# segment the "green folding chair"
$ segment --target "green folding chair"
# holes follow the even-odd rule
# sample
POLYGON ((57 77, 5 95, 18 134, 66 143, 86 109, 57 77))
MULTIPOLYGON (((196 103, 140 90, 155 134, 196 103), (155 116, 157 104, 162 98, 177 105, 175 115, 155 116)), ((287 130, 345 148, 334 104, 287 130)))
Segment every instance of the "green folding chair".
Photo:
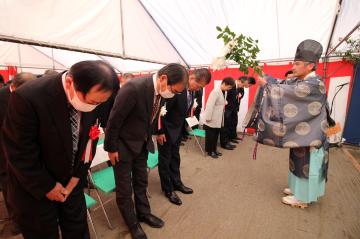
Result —
MULTIPOLYGON (((149 151, 148 155, 147 164, 148 175, 149 175, 151 170, 158 166, 158 152, 157 149, 154 153, 150 153, 149 151)), ((147 194, 150 199, 151 197, 151 196, 147 188, 147 194)))
POLYGON ((205 156, 205 153, 202 147, 200 142, 203 137, 205 140, 205 130, 199 129, 198 128, 194 129, 190 128, 190 130, 189 134, 193 136, 194 136, 194 138, 196 142, 200 148, 201 151, 204 156, 205 156))
MULTIPOLYGON (((115 178, 113 170, 113 167, 106 167, 106 168, 93 172, 92 173, 89 169, 88 174, 89 178, 95 187, 95 192, 97 196, 98 200, 106 218, 109 228, 111 229, 113 228, 108 217, 107 213, 105 209, 103 200, 101 198, 98 190, 102 191, 105 194, 109 194, 115 191, 115 178)), ((104 151, 103 146, 103 140, 102 142, 98 142, 97 151, 95 156, 93 160, 92 161, 90 168, 92 168, 109 160, 107 152, 104 151)))
POLYGON ((95 237, 97 239, 98 239, 98 237, 93 220, 91 216, 90 211, 89 209, 95 205, 97 203, 96 200, 89 195, 85 193, 84 193, 86 204, 87 212, 87 216, 88 218, 93 231, 94 231, 95 237))

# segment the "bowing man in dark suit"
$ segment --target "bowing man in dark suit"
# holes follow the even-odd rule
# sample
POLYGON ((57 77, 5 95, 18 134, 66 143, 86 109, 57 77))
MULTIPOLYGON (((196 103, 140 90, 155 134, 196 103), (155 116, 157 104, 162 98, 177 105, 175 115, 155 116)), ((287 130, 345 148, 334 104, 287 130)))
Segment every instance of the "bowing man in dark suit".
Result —
MULTIPOLYGON (((0 130, 8 108, 8 104, 10 97, 11 93, 13 92, 24 83, 30 80, 36 79, 36 76, 31 73, 23 72, 15 75, 14 79, 13 79, 11 84, 5 87, 0 89, 0 130)), ((2 150, 1 143, 1 136, 0 139, 0 191, 2 190, 3 192, 5 203, 11 223, 10 223, 13 236, 20 233, 17 223, 13 221, 13 213, 7 202, 6 179, 7 174, 6 169, 5 157, 2 150)))
POLYGON ((119 91, 109 118, 106 130, 104 148, 108 151, 109 157, 114 166, 114 170, 116 185, 116 198, 118 206, 123 217, 130 230, 133 239, 147 238, 139 223, 144 222, 152 227, 161 228, 165 223, 159 218, 151 214, 150 207, 146 192, 148 182, 147 175, 147 163, 148 151, 154 152, 154 146, 151 137, 153 132, 152 126, 159 111, 161 98, 172 98, 175 94, 183 91, 188 81, 188 74, 185 68, 178 64, 169 64, 159 70, 156 74, 144 77, 135 78, 125 84, 119 91), (135 206, 132 198, 133 191, 134 192, 135 206))
POLYGON ((229 131, 230 142, 237 143, 239 142, 236 140, 240 140, 240 139, 237 135, 238 115, 238 114, 240 107, 241 99, 244 97, 245 93, 244 88, 249 88, 257 83, 254 77, 248 76, 240 76, 236 81, 236 96, 235 111, 232 112, 231 117, 231 121, 229 131))
POLYGON ((192 109, 194 100, 194 93, 207 85, 211 79, 211 73, 206 69, 196 69, 190 74, 189 79, 188 89, 186 89, 180 94, 174 95, 176 96, 165 101, 164 106, 168 112, 165 115, 161 117, 158 132, 158 136, 159 164, 158 169, 161 181, 161 186, 162 190, 171 203, 178 205, 182 204, 181 200, 175 192, 175 190, 187 194, 193 193, 192 189, 184 185, 181 179, 180 170, 180 156, 179 151, 182 135, 182 131, 185 121, 192 109))
POLYGON ((69 71, 53 75, 45 76, 27 83, 11 94, 8 112, 2 129, 3 147, 7 163, 8 177, 7 189, 8 193, 8 201, 14 212, 15 220, 19 225, 24 238, 59 238, 58 226, 60 227, 62 238, 90 238, 87 223, 86 208, 83 191, 83 181, 86 176, 91 161, 90 150, 96 148, 98 112, 95 107, 109 99, 113 89, 113 78, 115 74, 113 68, 101 61, 83 61, 72 66, 69 71), (89 140, 91 144, 92 147, 86 147, 89 140))

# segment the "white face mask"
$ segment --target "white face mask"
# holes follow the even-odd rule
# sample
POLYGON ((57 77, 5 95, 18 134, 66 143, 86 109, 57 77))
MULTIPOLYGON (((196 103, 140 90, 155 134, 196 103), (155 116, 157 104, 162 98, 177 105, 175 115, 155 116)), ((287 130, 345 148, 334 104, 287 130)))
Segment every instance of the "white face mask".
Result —
POLYGON ((70 94, 68 89, 68 99, 71 105, 77 110, 83 112, 89 112, 94 110, 97 106, 97 105, 88 104, 81 101, 78 97, 74 88, 75 87, 71 87, 74 89, 74 95, 73 99, 70 98, 70 94))
POLYGON ((165 98, 166 99, 172 98, 176 95, 169 90, 167 88, 165 91, 161 92, 160 93, 161 97, 165 98))

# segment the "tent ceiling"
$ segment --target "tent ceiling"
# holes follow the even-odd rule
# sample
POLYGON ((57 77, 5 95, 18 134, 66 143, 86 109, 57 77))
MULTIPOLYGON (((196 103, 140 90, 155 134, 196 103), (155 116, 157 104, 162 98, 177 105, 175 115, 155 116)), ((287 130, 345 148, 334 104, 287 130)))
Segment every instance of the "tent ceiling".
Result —
MULTIPOLYGON (((166 63, 173 62, 187 63, 191 66, 210 64, 223 45, 221 40, 216 39, 217 33, 215 27, 228 25, 233 31, 247 35, 259 40, 260 53, 258 58, 262 60, 283 59, 291 59, 299 42, 308 38, 320 41, 326 51, 338 6, 339 0, 328 0, 325 5, 323 0, 305 0, 299 1, 277 0, 181 0, 81 0, 77 1, 41 0, 35 1, 9 0, 0 0, 0 8, 2 12, 0 19, 0 40, 15 40, 27 42, 36 42, 50 46, 56 46, 79 51, 86 51, 90 53, 82 53, 56 49, 52 51, 45 47, 29 47, 26 51, 41 53, 41 59, 38 64, 46 64, 42 60, 54 57, 58 68, 67 67, 80 60, 91 59, 103 59, 114 65, 120 71, 133 71, 158 69, 166 63), (130 59, 144 60, 153 64, 120 59, 122 57, 130 59)), ((359 22, 360 0, 342 0, 341 9, 332 39, 332 46, 337 45, 339 37, 343 37, 359 22)), ((0 64, 5 64, 5 52, 10 53, 0 44, 0 64)), ((13 47, 13 55, 17 55, 13 47)), ((27 61, 21 61, 22 66, 27 61)), ((30 64, 37 64, 34 60, 30 64)))
MULTIPOLYGON (((228 25, 233 31, 244 34, 258 40, 260 49, 259 59, 263 60, 287 58, 292 58, 298 44, 304 39, 311 38, 321 42, 325 49, 328 43, 337 7, 337 0, 328 0, 325 5, 323 0, 306 0, 298 1, 276 0, 229 0, 225 1, 219 0, 204 1, 200 0, 185 1, 167 0, 141 0, 146 7, 179 51, 184 54, 185 60, 191 65, 208 64, 221 48, 223 44, 221 40, 215 39, 218 33, 215 28, 217 25, 222 26, 228 25)), ((353 17, 357 16, 354 12, 353 17)))
POLYGON ((81 51, 126 58, 138 59, 160 63, 175 62, 179 62, 184 63, 179 55, 141 5, 138 1, 130 0, 105 0, 101 1, 93 0, 82 0, 76 1, 66 0, 62 1, 56 0, 22 1, 12 1, 0 0, 1 15, 0 28, 1 37, 9 39, 19 39, 25 42, 39 42, 46 46, 55 46, 66 49, 73 49, 81 51), (121 18, 121 12, 123 12, 123 18, 121 18), (11 21, 7 21, 3 19, 11 19, 11 21), (125 20, 122 25, 121 19, 125 20), (125 36, 123 41, 122 36, 125 36))

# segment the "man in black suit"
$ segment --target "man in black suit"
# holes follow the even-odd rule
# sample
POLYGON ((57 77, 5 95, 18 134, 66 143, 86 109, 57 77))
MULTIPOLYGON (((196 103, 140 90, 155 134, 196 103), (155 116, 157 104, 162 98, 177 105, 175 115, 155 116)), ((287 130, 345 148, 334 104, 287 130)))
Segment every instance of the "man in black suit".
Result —
POLYGON ((185 118, 191 115, 194 99, 194 93, 207 85, 211 79, 211 73, 206 69, 195 69, 190 75, 188 89, 186 89, 181 93, 170 99, 166 99, 164 106, 167 112, 164 116, 161 117, 158 132, 158 136, 159 164, 158 168, 161 181, 161 186, 162 190, 171 203, 178 205, 182 204, 181 200, 175 192, 175 190, 187 194, 194 193, 191 188, 184 186, 180 174, 180 157, 179 150, 182 134, 182 130, 185 123, 185 118))
POLYGON ((72 66, 69 71, 53 75, 45 76, 33 81, 29 82, 11 94, 9 108, 2 130, 2 146, 5 153, 8 176, 7 181, 8 201, 25 239, 30 238, 59 238, 58 228, 60 227, 62 238, 90 238, 87 223, 86 208, 83 191, 83 182, 91 162, 90 151, 91 147, 86 147, 89 140, 92 144, 92 149, 96 149, 98 113, 95 107, 108 100, 113 90, 113 78, 115 74, 113 68, 101 61, 83 61, 72 66))
POLYGON ((236 93, 235 98, 233 97, 232 96, 230 100, 234 106, 235 107, 231 110, 230 117, 230 121, 228 131, 230 142, 237 143, 240 139, 237 135, 238 115, 238 114, 240 107, 241 100, 244 96, 245 93, 244 88, 248 88, 256 84, 256 81, 254 77, 248 76, 242 76, 237 79, 236 84, 236 93))
POLYGON ((194 114, 198 120, 200 120, 200 116, 202 107, 203 88, 202 88, 197 91, 195 91, 194 96, 195 101, 196 100, 197 104, 196 108, 195 106, 194 114))
MULTIPOLYGON (((31 73, 23 72, 15 75, 14 79, 13 79, 11 84, 5 87, 0 89, 0 130, 8 108, 8 103, 10 98, 11 92, 13 92, 24 83, 30 80, 36 79, 36 76, 31 73)), ((1 136, 0 139, 0 192, 2 189, 3 193, 6 207, 8 212, 9 218, 11 220, 10 224, 12 228, 11 229, 13 235, 19 234, 20 232, 16 222, 13 221, 13 213, 8 205, 7 201, 6 184, 6 177, 7 173, 6 172, 5 157, 2 150, 1 143, 1 136)))
POLYGON ((116 184, 116 198, 118 206, 126 224, 128 225, 132 238, 139 239, 147 238, 139 223, 139 222, 146 222, 150 227, 161 228, 165 223, 159 218, 151 214, 150 206, 146 193, 148 181, 147 176, 147 162, 148 152, 154 152, 154 146, 152 140, 152 126, 157 116, 160 106, 160 102, 161 98, 172 98, 175 94, 183 91, 188 80, 188 74, 185 68, 178 64, 173 63, 165 66, 155 74, 150 76, 135 78, 125 84, 119 91, 114 104, 106 129, 104 146, 114 167, 114 171, 116 184), (135 208, 132 197, 134 190, 135 208))

